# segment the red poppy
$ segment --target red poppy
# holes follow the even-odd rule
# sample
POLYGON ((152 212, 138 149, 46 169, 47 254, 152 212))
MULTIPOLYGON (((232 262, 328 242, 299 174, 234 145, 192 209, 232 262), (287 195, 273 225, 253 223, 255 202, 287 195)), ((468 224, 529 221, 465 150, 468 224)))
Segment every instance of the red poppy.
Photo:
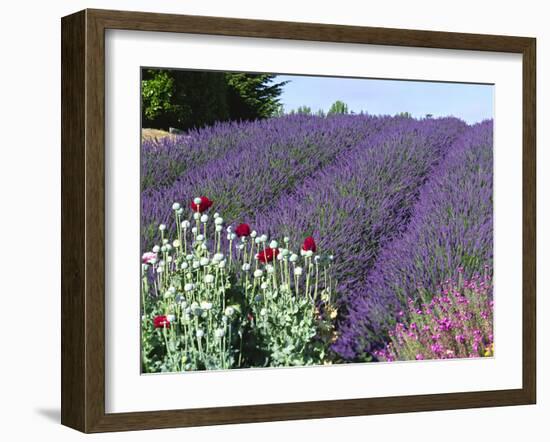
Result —
POLYGON ((313 237, 311 236, 307 237, 306 237, 302 246, 302 249, 305 251, 311 251, 315 253, 317 249, 315 241, 313 237))
POLYGON ((154 327, 157 328, 170 328, 170 322, 166 316, 167 315, 159 315, 154 318, 154 327))
POLYGON ((205 196, 200 197, 201 201, 201 204, 196 204, 193 199, 191 202, 190 206, 194 212, 198 212, 201 213, 209 209, 213 204, 213 203, 210 199, 205 196))
POLYGON ((236 235, 240 237, 247 237, 251 234, 251 230, 249 225, 245 223, 241 223, 243 224, 238 225, 235 230, 236 235))
POLYGON ((257 258, 260 262, 265 263, 273 261, 274 257, 275 259, 279 253, 279 250, 275 248, 268 248, 264 250, 263 250, 258 253, 257 258))

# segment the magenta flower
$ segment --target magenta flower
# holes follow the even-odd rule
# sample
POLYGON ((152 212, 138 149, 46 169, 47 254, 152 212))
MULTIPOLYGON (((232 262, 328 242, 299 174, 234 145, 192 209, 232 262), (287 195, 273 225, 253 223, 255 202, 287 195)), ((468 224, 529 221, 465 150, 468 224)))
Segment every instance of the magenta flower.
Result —
POLYGON ((152 261, 157 259, 157 254, 153 252, 147 252, 142 255, 142 263, 147 264, 151 264, 152 261))

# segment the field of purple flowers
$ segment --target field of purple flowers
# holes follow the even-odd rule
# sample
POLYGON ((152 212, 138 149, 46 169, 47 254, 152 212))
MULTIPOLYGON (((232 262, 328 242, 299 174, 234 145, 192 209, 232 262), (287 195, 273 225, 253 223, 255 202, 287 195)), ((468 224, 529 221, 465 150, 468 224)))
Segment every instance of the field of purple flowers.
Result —
MULTIPOLYGON (((419 359, 492 355, 492 173, 492 120, 469 126, 455 118, 419 119, 404 117, 353 115, 310 116, 298 114, 252 122, 222 123, 176 137, 142 141, 141 248, 146 255, 169 237, 177 237, 179 248, 183 239, 180 215, 174 216, 174 201, 202 213, 198 196, 205 195, 213 210, 223 215, 214 232, 220 232, 222 221, 228 233, 217 237, 216 248, 226 250, 225 259, 249 263, 231 232, 242 224, 273 240, 266 250, 266 239, 255 266, 286 260, 284 244, 301 244, 304 238, 312 238, 314 244, 303 242, 304 273, 315 280, 315 290, 327 289, 316 262, 330 256, 331 299, 329 312, 334 322, 329 339, 323 338, 322 363, 381 360, 419 359), (433 308, 445 304, 447 299, 453 299, 454 317, 447 308, 433 308), (410 332, 421 323, 424 336, 410 332), (324 255, 309 257, 304 252, 315 253, 318 247, 324 255)), ((279 284, 286 281, 290 291, 300 279, 287 278, 283 264, 279 284)), ((327 315, 320 299, 314 308, 317 319, 327 315)), ((167 316, 159 324, 156 315, 154 328, 164 329, 166 340, 167 316)), ((243 239, 244 251, 254 252, 254 241, 249 247, 243 239)), ((192 235, 202 232, 196 216, 198 229, 192 235)), ((232 365, 224 358, 223 368, 232 365)))

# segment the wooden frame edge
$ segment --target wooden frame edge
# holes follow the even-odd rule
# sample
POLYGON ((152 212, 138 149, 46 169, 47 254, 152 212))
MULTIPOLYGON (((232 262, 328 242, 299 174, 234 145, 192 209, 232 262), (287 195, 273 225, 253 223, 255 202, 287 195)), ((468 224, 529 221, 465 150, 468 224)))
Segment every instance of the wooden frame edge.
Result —
POLYGON ((61 416, 62 424, 86 433, 145 429, 335 417, 531 404, 536 402, 536 86, 536 40, 532 38, 303 23, 99 10, 85 10, 62 18, 62 303, 62 409, 61 416), (105 234, 104 141, 104 85, 104 34, 106 29, 120 29, 307 40, 521 53, 523 57, 523 383, 522 389, 344 400, 111 414, 105 414, 104 245, 105 234))
POLYGON ((61 341, 61 386, 61 423, 84 432, 85 426, 86 391, 84 378, 85 366, 85 290, 84 284, 85 276, 84 218, 85 210, 84 185, 85 163, 84 159, 86 126, 85 119, 85 54, 83 50, 85 42, 85 12, 81 11, 62 19, 62 29, 61 56, 62 60, 61 79, 61 101, 62 105, 61 132, 62 151, 61 160, 61 231, 62 235, 61 290, 61 316, 62 320, 61 341))

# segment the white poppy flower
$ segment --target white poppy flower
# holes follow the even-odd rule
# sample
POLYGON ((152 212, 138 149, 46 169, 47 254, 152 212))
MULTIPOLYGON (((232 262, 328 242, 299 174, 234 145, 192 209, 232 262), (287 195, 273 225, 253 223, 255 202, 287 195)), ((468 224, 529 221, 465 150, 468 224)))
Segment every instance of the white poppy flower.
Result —
POLYGON ((210 274, 206 274, 208 275, 205 275, 204 280, 205 283, 209 284, 214 282, 214 275, 210 274))

